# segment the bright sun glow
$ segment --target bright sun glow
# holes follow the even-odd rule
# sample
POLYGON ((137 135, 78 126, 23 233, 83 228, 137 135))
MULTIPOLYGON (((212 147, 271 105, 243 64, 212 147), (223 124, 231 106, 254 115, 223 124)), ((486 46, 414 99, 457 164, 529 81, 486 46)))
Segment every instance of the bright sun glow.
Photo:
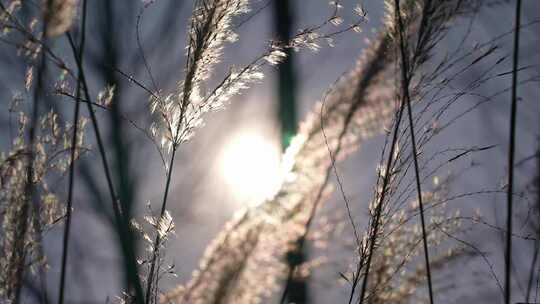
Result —
POLYGON ((241 201, 245 201, 251 204, 257 204, 272 196, 280 184, 280 151, 278 146, 268 139, 257 133, 253 132, 247 132, 238 135, 226 144, 221 156, 221 165, 222 173, 227 183, 231 190, 241 201))

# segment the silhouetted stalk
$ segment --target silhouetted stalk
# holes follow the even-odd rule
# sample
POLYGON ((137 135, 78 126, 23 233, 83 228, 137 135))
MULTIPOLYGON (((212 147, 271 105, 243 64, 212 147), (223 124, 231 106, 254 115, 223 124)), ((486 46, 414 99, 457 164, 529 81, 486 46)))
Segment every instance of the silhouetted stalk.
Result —
MULTIPOLYGON (((364 96, 370 84, 380 71, 382 67, 379 63, 385 55, 388 45, 388 38, 383 38, 381 43, 376 50, 376 56, 372 60, 365 70, 364 75, 356 90, 354 98, 355 102, 350 107, 344 121, 343 126, 338 136, 337 145, 333 152, 331 151, 324 130, 324 106, 326 97, 323 97, 320 115, 320 122, 322 134, 325 139, 331 161, 331 165, 327 168, 324 181, 319 189, 305 227, 305 232, 299 240, 297 246, 301 248, 305 244, 305 240, 310 231, 318 207, 322 199, 323 191, 333 171, 339 179, 335 166, 335 155, 340 154, 345 137, 349 128, 353 121, 355 113, 361 108, 365 101, 364 96)), ((349 217, 358 246, 360 247, 358 236, 352 217, 349 217)), ((291 281, 296 268, 289 268, 286 283, 291 281)), ((287 283, 285 288, 282 294, 280 303, 285 303, 287 293, 289 284, 287 283)), ((346 207, 349 214, 349 208, 346 198, 345 201, 346 207)), ((355 284, 353 285, 351 296, 354 294, 355 284)), ((343 191, 342 196, 345 198, 343 191)))
MULTIPOLYGON (((71 222, 73 192, 74 184, 75 166, 77 138, 80 104, 81 76, 81 71, 79 68, 76 90, 76 96, 74 113, 73 132, 71 147, 71 158, 69 176, 69 184, 66 215, 66 220, 64 228, 62 257, 61 266, 61 274, 59 290, 59 297, 58 304, 64 304, 65 284, 67 259, 69 244, 69 237, 71 222)), ((83 0, 82 5, 81 37, 80 39, 78 56, 82 65, 83 58, 85 39, 87 1, 83 0)))
MULTIPOLYGON (((135 289, 135 302, 139 304, 143 304, 143 294, 138 273, 136 260, 132 244, 133 243, 129 224, 129 219, 124 220, 117 200, 117 196, 114 189, 108 163, 105 152, 97 119, 91 102, 86 102, 92 123, 101 157, 112 202, 113 210, 117 227, 117 231, 124 257, 127 279, 129 283, 135 289)), ((78 68, 81 72, 82 87, 87 101, 91 100, 81 60, 77 55, 76 47, 70 34, 67 33, 69 42, 76 60, 78 68)))
POLYGON ((142 44, 140 34, 140 26, 142 19, 144 8, 141 8, 139 14, 137 15, 136 28, 136 39, 138 50, 144 65, 146 71, 152 83, 153 88, 155 92, 159 92, 159 89, 156 81, 152 73, 151 68, 147 60, 142 44))
MULTIPOLYGON (((386 196, 387 189, 390 179, 393 157, 399 136, 399 127, 401 123, 404 107, 403 102, 400 102, 399 108, 397 113, 389 152, 384 176, 380 196, 376 206, 374 224, 373 222, 373 227, 370 232, 369 240, 369 248, 366 261, 366 269, 360 292, 359 304, 363 304, 368 284, 372 258, 374 252, 382 211, 382 206, 386 196)), ((353 292, 352 292, 348 303, 351 304, 353 299, 353 292)), ((360 276, 359 272, 357 275, 360 276)))
POLYGON ((371 231, 371 234, 369 238, 369 249, 367 258, 366 263, 366 270, 360 294, 360 304, 362 304, 364 300, 365 294, 367 288, 371 263, 372 258, 376 241, 380 222, 380 218, 382 213, 382 207, 384 200, 386 196, 386 189, 390 180, 391 170, 392 166, 393 156, 397 143, 399 135, 399 128, 401 121, 404 107, 402 101, 399 107, 393 132, 394 134, 392 139, 387 162, 385 174, 383 180, 381 195, 376 207, 374 225, 371 231))
MULTIPOLYGON (((398 137, 399 125, 401 121, 403 111, 405 106, 403 100, 402 100, 399 107, 399 111, 397 115, 393 138, 392 139, 386 167, 385 175, 383 178, 383 183, 379 201, 376 207, 374 224, 369 239, 369 249, 366 264, 366 268, 365 277, 363 281, 360 298, 360 303, 363 303, 367 287, 372 257, 379 227, 380 218, 382 211, 382 205, 386 196, 387 187, 390 179, 392 161, 394 152, 398 137)), ((412 66, 406 67, 412 71, 417 68, 417 61, 428 40, 426 39, 433 33, 430 33, 428 25, 432 7, 431 6, 432 0, 426 0, 422 12, 422 17, 418 31, 418 36, 416 46, 413 54, 412 55, 412 66)), ((402 34, 404 25, 402 23, 399 29, 401 36, 402 34)), ((397 7, 395 8, 399 14, 399 2, 397 7)), ((408 80, 408 76, 405 80, 410 81, 408 80)), ((429 262, 427 262, 428 266, 429 268, 429 262)), ((352 301, 352 296, 350 302, 352 301)))
MULTIPOLYGON (((155 267, 159 249, 159 243, 161 239, 159 233, 156 233, 156 237, 155 239, 150 269, 147 279, 146 302, 148 304, 150 300, 152 287, 153 278, 155 270, 155 267)), ((171 181, 174 162, 177 149, 177 145, 174 145, 169 165, 168 169, 165 189, 160 214, 158 221, 162 218, 165 212, 170 186, 171 181)))
POLYGON ((507 200, 506 245, 505 268, 505 300, 506 304, 510 304, 511 298, 511 268, 512 246, 512 225, 513 193, 514 168, 515 140, 516 119, 517 109, 517 83, 519 51, 519 42, 521 11, 521 0, 517 0, 516 4, 515 19, 515 28, 513 58, 511 103, 510 124, 509 140, 508 163, 508 177, 507 200))
MULTIPOLYGON (((180 105, 180 116, 177 125, 175 126, 176 132, 171 134, 180 134, 180 130, 183 122, 186 109, 190 101, 192 86, 196 71, 196 68, 189 68, 185 78, 185 83, 183 87, 183 96, 180 105)), ((172 154, 167 173, 167 177, 165 190, 160 213, 159 221, 166 210, 166 206, 172 173, 175 155, 178 147, 180 138, 174 138, 172 150, 172 154)), ((147 286, 146 303, 148 304, 150 299, 150 295, 157 257, 160 238, 159 233, 156 233, 156 237, 154 242, 152 258, 149 272, 147 278, 147 286)), ((198 62, 202 54, 202 48, 195 48, 192 54, 192 49, 188 47, 188 57, 193 56, 193 62, 198 62)), ((208 34, 210 23, 206 22, 202 32, 208 34)), ((215 6, 211 9, 215 12, 215 6)))
MULTIPOLYGON (((183 95, 180 104, 180 113, 178 121, 175 127, 176 131, 175 133, 171 132, 173 139, 171 160, 167 169, 168 170, 165 190, 161 208, 159 222, 165 213, 168 195, 173 168, 175 155, 181 140, 180 133, 186 111, 189 104, 194 83, 193 82, 197 71, 196 64, 200 59, 203 54, 204 47, 195 47, 193 50, 190 45, 187 52, 188 52, 186 64, 187 72, 185 78, 185 82, 183 86, 183 95), (189 58, 193 58, 192 60, 196 66, 190 67, 189 62, 189 58), (176 139, 175 136, 172 134, 176 134, 176 139)), ((149 272, 147 278, 147 286, 146 303, 148 304, 150 299, 150 294, 152 287, 153 278, 155 270, 159 247, 160 238, 159 233, 156 233, 156 237, 154 242, 152 258, 149 272)), ((200 39, 204 41, 209 38, 207 36, 211 31, 210 27, 212 23, 207 21, 200 31, 206 35, 200 39)), ((211 6, 208 20, 212 20, 214 14, 216 10, 216 6, 211 6)))
MULTIPOLYGON (((75 55, 78 68, 81 72, 81 80, 83 84, 82 88, 85 95, 86 102, 92 123, 98 146, 103 165, 107 183, 112 202, 113 210, 116 218, 119 219, 121 218, 121 213, 112 181, 108 163, 105 152, 104 147, 102 140, 101 134, 95 113, 92 108, 92 104, 87 87, 86 86, 86 82, 84 74, 82 71, 82 62, 80 58, 76 55, 75 55)), ((67 32, 68 39, 74 54, 78 54, 77 53, 76 47, 70 34, 67 32)))
POLYGON ((408 58, 406 54, 403 29, 404 29, 403 21, 401 16, 399 0, 394 0, 395 6, 395 13, 398 24, 398 28, 400 41, 401 68, 402 86, 402 94, 401 98, 405 101, 407 108, 410 134, 411 138, 412 146, 413 159, 418 200, 420 212, 421 223, 424 252, 428 287, 430 303, 434 304, 430 265, 426 231, 425 224, 425 219, 419 170, 418 163, 418 158, 412 113, 409 88, 410 80, 408 58))

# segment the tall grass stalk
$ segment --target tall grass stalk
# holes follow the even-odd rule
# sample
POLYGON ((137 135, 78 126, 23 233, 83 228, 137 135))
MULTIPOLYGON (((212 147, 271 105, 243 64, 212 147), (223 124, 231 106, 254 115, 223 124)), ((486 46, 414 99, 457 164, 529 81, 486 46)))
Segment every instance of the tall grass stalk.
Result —
MULTIPOLYGON (((399 46, 401 58, 402 95, 401 97, 405 102, 407 108, 413 160, 414 164, 415 178, 420 215, 421 220, 422 236, 426 269, 429 297, 430 303, 434 304, 432 282, 428 248, 425 221, 424 209, 421 186, 420 176, 420 172, 418 164, 418 154, 416 144, 412 110, 411 107, 411 99, 409 91, 410 79, 411 75, 409 75, 409 59, 406 54, 406 50, 404 34, 404 26, 401 13, 399 0, 394 0, 396 20, 398 25, 399 39, 400 41, 399 46)), ((429 12, 431 2, 428 0, 424 5, 423 19, 421 23, 425 23, 425 15, 429 12)), ((421 24, 422 29, 426 24, 421 24)), ((420 40, 422 34, 420 32, 419 39, 420 40)))
MULTIPOLYGON (((80 106, 80 101, 81 85, 82 81, 81 76, 82 70, 79 68, 75 96, 76 94, 75 102, 73 124, 73 134, 71 144, 71 159, 69 171, 69 181, 67 202, 66 217, 64 228, 61 264, 61 274, 59 288, 59 293, 58 304, 64 304, 66 272, 69 245, 69 238, 71 225, 72 211, 72 203, 74 187, 75 163, 77 145, 78 129, 80 106)), ((78 58, 80 58, 81 64, 83 63, 86 31, 87 0, 82 0, 82 12, 80 37, 79 46, 78 58)))
MULTIPOLYGON (((154 280, 154 276, 157 258, 159 254, 160 234, 156 232, 156 235, 153 248, 152 257, 150 264, 150 270, 147 277, 146 303, 149 304, 151 299, 152 291, 152 285, 154 280)), ((173 169, 177 146, 174 146, 172 152, 168 169, 164 194, 160 212, 159 219, 163 218, 166 210, 166 206, 171 182, 173 169)))
MULTIPOLYGON (((34 163, 36 132, 36 126, 38 122, 40 103, 43 97, 43 91, 45 74, 47 63, 45 54, 41 52, 37 66, 37 78, 36 85, 34 89, 32 112, 29 129, 29 151, 28 160, 26 168, 26 173, 25 190, 23 204, 21 208, 21 213, 18 219, 19 223, 15 238, 15 251, 12 256, 13 261, 10 262, 9 265, 15 265, 14 273, 15 289, 14 287, 13 304, 19 304, 21 292, 23 285, 24 274, 25 268, 25 239, 28 228, 28 222, 29 213, 35 198, 35 191, 33 182, 35 173, 33 165, 34 163)), ((47 33, 48 24, 47 19, 45 19, 42 26, 43 33, 47 33)), ((47 1, 47 5, 51 6, 51 1, 47 1)), ((46 41, 46 36, 43 41, 46 41)))
POLYGON ((84 93, 89 114, 91 119, 101 158, 103 167, 105 174, 111 200, 117 232, 124 258, 123 260, 126 273, 126 280, 135 293, 135 302, 139 304, 144 304, 144 298, 137 267, 133 243, 133 238, 129 224, 129 219, 124 219, 122 213, 114 187, 110 172, 110 168, 107 159, 98 121, 94 111, 82 63, 82 58, 77 56, 78 52, 73 39, 68 31, 67 36, 71 49, 76 61, 77 67, 79 69, 82 83, 82 88, 84 93))
MULTIPOLYGON (((360 292, 360 304, 363 303, 367 289, 371 264, 377 238, 381 216, 383 203, 386 195, 388 186, 392 172, 388 169, 392 167, 393 157, 397 142, 398 142, 399 128, 401 123, 403 111, 404 110, 403 101, 401 101, 399 107, 394 125, 394 129, 387 161, 386 164, 386 172, 383 179, 382 192, 376 208, 374 221, 374 225, 371 230, 369 237, 369 249, 366 264, 366 268, 360 292)), ((351 296, 348 303, 351 304, 353 297, 351 296)))
MULTIPOLYGON (((152 112, 158 107, 162 118, 166 126, 166 131, 168 135, 164 134, 162 142, 165 142, 171 155, 167 170, 166 184, 160 211, 160 220, 165 215, 176 154, 181 143, 189 139, 194 128, 200 123, 197 116, 217 107, 229 97, 246 88, 248 83, 263 76, 256 70, 260 67, 254 63, 245 67, 238 72, 231 72, 208 96, 199 96, 201 88, 205 81, 209 79, 213 68, 220 60, 224 43, 236 41, 236 35, 232 28, 232 18, 248 11, 248 0, 199 0, 195 2, 188 37, 184 79, 179 84, 178 96, 174 97, 173 106, 166 105, 167 111, 161 108, 167 101, 173 99, 168 97, 163 99, 159 96, 153 101, 152 112)), ((146 303, 149 303, 152 292, 153 284, 160 247, 161 236, 158 232, 153 243, 149 270, 146 281, 146 303)))
MULTIPOLYGON (((283 181, 274 196, 240 211, 212 240, 188 282, 161 296, 163 276, 173 274, 175 266, 164 265, 168 235, 174 233, 174 222, 167 209, 173 202, 173 176, 178 176, 181 148, 203 124, 206 113, 225 107, 235 96, 263 77, 263 67, 275 66, 300 49, 318 50, 322 44, 332 46, 332 38, 348 30, 362 31, 358 23, 343 27, 340 1, 330 1, 335 13, 321 24, 302 29, 288 41, 270 41, 267 49, 252 60, 235 67, 224 55, 225 45, 237 41, 236 30, 262 9, 235 26, 234 17, 249 12, 249 0, 196 0, 190 21, 183 74, 172 92, 165 94, 158 85, 142 47, 141 14, 154 0, 145 0, 135 23, 139 61, 151 80, 151 89, 119 69, 120 51, 115 49, 116 29, 112 2, 107 2, 103 25, 106 64, 96 63, 120 74, 149 94, 149 132, 121 114, 121 100, 113 91, 120 82, 110 73, 103 78, 108 88, 92 99, 90 85, 95 78, 85 66, 91 62, 88 40, 92 1, 82 0, 80 37, 69 31, 76 13, 77 0, 47 0, 27 6, 16 15, 17 0, 0 1, 0 39, 23 53, 31 63, 25 79, 25 91, 10 107, 10 122, 18 102, 28 98, 28 109, 20 111, 18 131, 7 154, 0 154, 0 214, 2 223, 0 269, 7 269, 0 276, 0 301, 18 304, 33 296, 47 304, 48 299, 45 275, 46 259, 42 239, 48 229, 64 220, 57 303, 65 304, 67 295, 73 296, 68 270, 74 245, 73 213, 79 181, 87 181, 89 193, 95 192, 101 213, 110 198, 113 210, 102 214, 114 230, 125 291, 117 301, 128 304, 187 303, 259 303, 276 296, 283 303, 291 299, 290 282, 310 275, 313 268, 332 261, 313 260, 287 263, 287 259, 312 241, 315 248, 326 247, 330 232, 352 229, 351 238, 343 238, 343 250, 334 246, 327 249, 353 252, 355 264, 338 274, 350 285, 348 304, 434 302, 461 277, 445 278, 434 295, 434 282, 455 257, 482 257, 506 304, 511 302, 512 237, 530 238, 512 232, 517 112, 517 86, 538 80, 538 74, 519 82, 517 73, 534 66, 518 68, 522 1, 516 0, 515 29, 465 51, 465 41, 469 42, 473 21, 465 29, 459 45, 448 54, 437 54, 453 17, 467 15, 491 0, 386 0, 385 25, 364 50, 355 67, 331 86, 298 129, 283 157, 283 181), (428 142, 459 119, 484 103, 511 92, 507 189, 473 191, 455 196, 450 186, 456 175, 437 176, 447 165, 467 155, 494 147, 446 147, 426 157, 428 142), (132 217, 136 204, 133 170, 129 165, 129 150, 121 118, 144 133, 156 145, 165 169, 159 208, 140 226, 132 217), (359 233, 355 219, 355 206, 350 203, 336 165, 364 144, 365 140, 385 132, 386 136, 378 164, 373 198, 369 202, 366 230, 359 233), (500 227, 476 217, 453 215, 444 207, 447 203, 476 194, 507 194, 507 227, 500 227), (472 230, 459 226, 464 219, 502 232, 505 245, 505 279, 504 288, 485 252, 453 234, 472 230), (91 163, 77 160, 83 149, 84 121, 81 102, 86 103, 101 159, 97 170, 81 170, 81 179, 74 174, 91 163), (73 125, 70 117, 64 129, 55 121, 60 114, 39 115, 47 103, 46 86, 54 82, 56 92, 74 100, 73 125), (332 172, 345 205, 343 213, 319 216, 323 205, 330 197, 332 172), (500 55, 495 41, 514 34, 513 66, 510 72, 496 70, 508 57, 500 55), (65 33, 76 65, 72 71, 55 52, 51 39, 65 33), (512 75, 512 84, 486 96, 481 92, 491 80, 512 75), (53 189, 69 170, 66 209, 65 213, 53 189), (105 127, 98 119, 96 107, 109 111, 112 150, 108 151, 105 127), (88 174, 104 169, 107 196, 102 200, 96 178, 88 174), (478 102, 456 109, 452 107, 464 96, 478 102), (146 242, 144 257, 138 259, 138 238, 146 242), (55 81, 51 78, 54 66, 62 73, 55 81), (472 71, 490 59, 493 65, 472 71), (466 71, 477 73, 472 81, 466 71), (230 67, 228 73, 217 64, 230 67), (10 30, 21 35, 7 36, 10 30)), ((533 300, 534 279, 538 288, 540 243, 536 240, 524 299, 533 300)), ((360 5, 353 10, 362 19, 366 13, 360 5)))
POLYGON ((505 300, 506 304, 510 304, 511 300, 511 273, 512 251, 512 238, 513 200, 514 168, 515 148, 516 134, 517 98, 519 49, 521 10, 521 0, 516 0, 515 13, 515 29, 513 47, 512 89, 511 98, 510 121, 509 141, 508 162, 507 208, 506 233, 505 271, 505 300))
MULTIPOLYGON (((421 73, 419 69, 430 58, 431 52, 446 32, 446 24, 455 17, 468 12, 462 8, 474 5, 474 2, 450 1, 438 1, 434 3, 430 0, 421 1, 421 3, 406 2, 400 9, 398 1, 387 2, 387 6, 392 14, 388 14, 387 18, 388 34, 394 43, 393 47, 401 54, 402 92, 395 118, 393 130, 390 134, 390 144, 380 182, 382 184, 374 204, 374 212, 367 236, 367 252, 361 254, 360 259, 359 270, 365 267, 364 278, 360 292, 360 303, 365 302, 367 291, 372 261, 379 237, 381 216, 386 200, 393 193, 391 179, 401 170, 409 168, 395 168, 394 163, 399 157, 395 154, 400 151, 397 147, 400 141, 400 137, 405 136, 405 131, 400 131, 400 125, 404 109, 411 100, 409 86, 414 76, 421 73), (411 48, 412 52, 408 52, 409 39, 415 36, 417 37, 415 45, 411 48), (420 19, 417 24, 416 19, 420 19)), ((428 289, 430 289, 430 298, 432 302, 431 273, 429 266, 429 257, 427 249, 427 237, 423 216, 421 192, 417 154, 416 139, 413 134, 412 139, 413 151, 412 155, 415 171, 416 191, 420 200, 421 219, 423 224, 422 235, 424 241, 424 252, 428 281, 428 289)), ((441 75, 445 66, 451 66, 447 61, 452 59, 446 59, 431 74, 418 76, 420 84, 414 86, 423 88, 428 82, 433 81, 437 75, 441 75)), ((426 98, 429 90, 417 92, 415 94, 419 99, 426 98)), ((414 132, 411 108, 409 120, 410 133, 414 132)), ((351 292, 351 302, 352 300, 352 293, 358 283, 357 272, 351 292)), ((420 138, 420 142, 425 143, 430 137, 420 138)), ((432 98, 436 98, 441 92, 440 88, 432 98)), ((398 163, 398 167, 403 165, 398 163)))

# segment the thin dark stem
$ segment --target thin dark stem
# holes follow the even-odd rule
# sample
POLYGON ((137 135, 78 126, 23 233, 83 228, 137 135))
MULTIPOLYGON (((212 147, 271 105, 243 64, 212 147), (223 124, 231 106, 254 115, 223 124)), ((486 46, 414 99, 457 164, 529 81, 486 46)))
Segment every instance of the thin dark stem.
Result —
MULTIPOLYGON (((305 225, 305 231, 302 237, 298 240, 297 246, 303 246, 311 227, 315 215, 322 198, 323 191, 331 175, 333 171, 336 159, 334 157, 340 154, 346 133, 354 119, 356 113, 364 105, 365 99, 363 98, 364 94, 369 87, 372 81, 381 71, 382 67, 381 63, 386 52, 388 40, 384 36, 376 51, 375 56, 366 67, 363 78, 358 85, 353 97, 354 102, 350 107, 344 121, 340 132, 337 138, 337 145, 332 152, 324 129, 325 121, 329 119, 330 114, 324 115, 325 104, 328 92, 323 96, 320 114, 320 122, 321 132, 328 150, 331 163, 326 171, 325 178, 314 201, 312 210, 305 225)), ((295 268, 289 268, 289 272, 287 278, 287 282, 292 281, 295 268)), ((281 298, 281 303, 284 303, 288 291, 286 287, 281 298)), ((356 283, 354 283, 350 295, 354 295, 356 283)), ((359 280, 359 275, 355 275, 355 282, 359 280)), ((354 221, 350 218, 354 230, 355 228, 354 221)), ((359 240, 357 238, 357 246, 361 248, 359 240)), ((364 263, 360 262, 359 268, 364 263)), ((345 202, 347 208, 347 199, 345 202)))
MULTIPOLYGON (((135 293, 135 302, 139 304, 143 304, 143 294, 138 273, 136 260, 132 244, 131 231, 127 221, 123 219, 121 211, 114 188, 108 162, 106 156, 104 147, 97 119, 91 102, 86 102, 97 141, 97 142, 110 194, 119 237, 122 249, 126 271, 127 281, 133 286, 135 293)), ((87 101, 91 101, 88 87, 85 76, 84 70, 82 66, 81 58, 78 58, 76 48, 72 38, 68 31, 67 36, 79 70, 81 71, 81 79, 83 92, 87 101)))
POLYGON ((150 65, 148 63, 142 44, 140 36, 140 25, 141 23, 144 10, 142 7, 137 17, 136 26, 136 39, 139 52, 145 68, 154 88, 155 92, 158 93, 159 89, 154 77, 152 73, 150 65))
MULTIPOLYGON (((105 174, 108 187, 112 202, 113 209, 116 219, 121 219, 121 213, 119 205, 117 201, 117 196, 114 188, 106 155, 98 122, 94 111, 91 102, 86 102, 90 116, 96 138, 105 174)), ((81 81, 83 84, 82 88, 85 95, 86 100, 89 101, 91 100, 89 94, 84 73, 82 66, 82 59, 75 55, 78 68, 81 72, 81 81)), ((71 35, 67 32, 67 36, 73 52, 74 54, 78 53, 71 35)))
MULTIPOLYGON (((173 149, 168 172, 165 191, 160 214, 160 220, 165 211, 173 168, 175 155, 180 142, 180 130, 185 118, 184 116, 190 101, 193 83, 197 69, 196 65, 200 59, 206 46, 206 43, 209 38, 208 36, 211 31, 209 27, 216 11, 216 6, 212 6, 208 15, 208 18, 200 32, 203 33, 203 37, 197 37, 198 42, 193 50, 190 42, 187 53, 185 82, 183 88, 183 96, 180 103, 180 113, 178 123, 174 126, 170 126, 176 128, 176 132, 170 134, 176 134, 177 138, 173 138, 173 149)), ((156 233, 156 237, 154 242, 152 258, 149 272, 147 278, 147 285, 146 304, 148 304, 151 296, 152 284, 158 255, 160 238, 159 233, 156 233)))
MULTIPOLYGON (((73 127, 73 134, 71 144, 71 158, 69 176, 69 184, 66 215, 66 220, 64 228, 62 257, 60 286, 59 289, 59 298, 58 303, 63 304, 64 302, 67 258, 69 245, 69 236, 71 224, 72 202, 74 185, 75 165, 76 153, 77 147, 78 125, 80 106, 81 74, 81 70, 79 70, 76 91, 76 100, 74 112, 73 127)), ((84 48, 85 38, 86 21, 87 1, 83 0, 82 7, 82 19, 80 44, 78 56, 82 64, 84 48)))
POLYGON ((364 300, 367 288, 372 258, 375 247, 382 211, 382 207, 386 196, 388 186, 392 172, 392 164, 394 152, 397 144, 399 132, 399 127, 401 123, 404 106, 401 101, 396 119, 393 132, 393 136, 386 166, 386 171, 383 180, 382 190, 375 212, 375 218, 369 241, 370 242, 368 254, 366 262, 366 270, 360 294, 360 304, 362 304, 364 300))
POLYGON ((513 62, 511 108, 510 119, 509 145, 508 158, 508 177, 507 200, 507 222, 506 244, 505 267, 505 300, 506 304, 510 304, 511 298, 511 269, 512 247, 512 225, 513 191, 514 169, 515 145, 515 140, 517 105, 517 85, 519 50, 519 42, 521 11, 521 0, 517 0, 516 4, 515 21, 515 32, 514 39, 513 62))
POLYGON ((400 5, 399 0, 394 0, 395 5, 396 7, 395 12, 398 23, 400 42, 401 67, 402 85, 402 91, 403 95, 402 98, 405 102, 407 107, 410 134, 411 138, 414 168, 415 172, 415 177, 420 214, 425 261, 430 304, 434 304, 433 296, 433 292, 427 240, 427 235, 425 225, 425 219, 419 170, 418 161, 418 155, 415 136, 410 97, 409 86, 410 80, 408 60, 405 49, 405 45, 403 29, 404 27, 400 11, 400 5))
POLYGON ((155 93, 149 88, 140 81, 123 71, 118 68, 112 66, 104 65, 102 66, 105 68, 110 69, 115 72, 119 74, 129 81, 145 91, 146 92, 151 96, 157 100, 161 99, 159 95, 156 94, 160 93, 156 91, 155 93))
MULTIPOLYGON (((70 162, 69 183, 68 196, 67 201, 66 220, 64 228, 62 254, 61 271, 61 275, 59 291, 59 298, 58 303, 60 304, 64 303, 64 299, 65 281, 66 274, 67 256, 69 244, 69 236, 71 223, 72 203, 73 192, 74 182, 74 170, 76 154, 77 133, 79 114, 80 103, 77 101, 75 106, 74 115, 74 127, 72 141, 70 162)), ((80 84, 77 84, 77 97, 79 97, 80 84)))
MULTIPOLYGON (((152 288, 152 284, 156 265, 156 261, 158 256, 159 246, 161 239, 159 233, 156 233, 156 237, 154 243, 152 258, 150 268, 147 279, 146 302, 148 304, 150 300, 152 288)), ((166 184, 161 208, 159 221, 162 218, 165 212, 170 186, 170 182, 171 182, 174 163, 177 148, 176 144, 173 149, 168 169, 167 176, 166 184)))
MULTIPOLYGON (((170 126, 176 128, 176 133, 171 132, 171 134, 180 134, 180 130, 183 122, 184 122, 184 116, 190 101, 194 76, 197 70, 196 65, 202 55, 205 45, 197 45, 193 51, 190 42, 186 63, 186 72, 185 81, 183 89, 183 96, 180 103, 180 113, 178 122, 176 126, 170 126)), ((159 233, 156 233, 156 236, 153 247, 153 252, 150 266, 150 270, 147 277, 147 285, 146 304, 149 304, 151 295, 152 285, 158 254, 160 238, 159 233)), ((160 213, 160 220, 165 211, 173 168, 175 155, 181 138, 177 138, 173 138, 173 149, 169 167, 168 168, 166 185, 160 213)), ((207 20, 201 32, 206 34, 200 38, 202 42, 206 42, 208 38, 207 36, 210 31, 208 28, 210 24, 216 9, 216 6, 212 7, 207 20)))

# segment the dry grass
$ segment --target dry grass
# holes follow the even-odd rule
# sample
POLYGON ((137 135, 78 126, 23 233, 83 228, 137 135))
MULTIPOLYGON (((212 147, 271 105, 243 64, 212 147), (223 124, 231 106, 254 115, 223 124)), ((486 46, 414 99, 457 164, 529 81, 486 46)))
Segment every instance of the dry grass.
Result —
MULTIPOLYGON (((297 265, 286 262, 291 253, 308 246, 312 234, 323 235, 341 225, 349 227, 353 250, 347 249, 349 270, 334 269, 346 283, 349 303, 439 303, 447 286, 440 281, 457 260, 480 258, 496 288, 503 291, 494 265, 485 253, 462 237, 482 225, 506 233, 505 298, 509 304, 511 287, 511 239, 521 236, 512 231, 513 176, 517 86, 538 81, 538 75, 517 81, 519 40, 516 36, 512 86, 485 96, 478 93, 483 86, 506 75, 497 70, 507 59, 498 52, 497 36, 483 43, 468 48, 469 37, 477 12, 493 2, 480 0, 387 0, 383 25, 359 57, 352 69, 331 85, 301 124, 282 160, 283 181, 273 198, 237 212, 209 245, 187 283, 163 292, 162 281, 179 270, 166 262, 167 245, 178 224, 167 209, 175 175, 175 160, 213 110, 225 109, 232 100, 263 79, 269 69, 281 63, 290 51, 319 50, 347 31, 361 32, 369 16, 362 6, 344 8, 339 1, 331 1, 329 18, 298 31, 288 42, 268 41, 265 49, 256 56, 219 74, 228 45, 238 40, 237 28, 262 11, 251 12, 249 0, 196 0, 187 33, 183 73, 175 73, 176 85, 173 89, 160 88, 142 48, 140 23, 144 11, 154 4, 143 0, 136 24, 137 49, 152 87, 114 66, 107 70, 130 80, 130 85, 143 91, 148 104, 144 115, 151 121, 147 128, 122 115, 114 102, 118 84, 110 83, 95 94, 85 60, 95 60, 85 47, 87 8, 93 1, 57 0, 37 2, 29 6, 15 0, 0 1, 0 39, 8 45, 15 46, 27 66, 23 94, 14 95, 8 117, 17 116, 16 132, 10 131, 12 142, 0 158, 1 259, 0 300, 9 303, 21 303, 27 278, 42 283, 49 275, 43 245, 44 233, 56 225, 64 228, 58 299, 62 304, 69 285, 68 257, 72 212, 77 212, 75 182, 83 177, 74 169, 85 150, 96 150, 110 200, 110 223, 118 242, 125 289, 116 301, 130 303, 258 303, 286 297, 282 287, 296 277, 307 276, 323 262, 315 259, 297 265), (448 128, 474 110, 508 91, 512 91, 511 141, 509 157, 508 217, 506 230, 478 216, 462 215, 447 204, 459 198, 503 191, 451 192, 456 175, 443 172, 469 154, 482 153, 495 146, 438 149, 433 143, 448 128), (140 202, 131 183, 129 163, 123 159, 122 131, 116 132, 110 145, 104 130, 120 126, 119 117, 144 134, 159 151, 165 175, 159 213, 149 207, 143 221, 135 220, 140 202), (370 206, 362 206, 347 194, 338 165, 371 139, 385 134, 370 206), (317 228, 318 214, 337 187, 346 219, 317 228), (55 106, 59 98, 74 100, 74 116, 68 124, 57 105, 50 112, 42 113, 48 97, 55 106), (440 44, 454 29, 463 36, 457 48, 441 56, 440 44), (97 146, 90 149, 84 142, 86 120, 90 121, 97 146), (67 195, 48 184, 51 180, 59 181, 68 172, 67 195), (101 121, 94 111, 98 108, 112 115, 110 126, 101 121), (68 54, 52 43, 66 36, 68 54), (354 10, 354 20, 344 20, 343 9, 354 10), (464 85, 462 80, 474 69, 477 76, 464 85), (463 106, 458 102, 465 98, 475 98, 473 105, 463 106), (470 21, 468 29, 458 28, 454 23, 470 21), (358 222, 360 212, 367 211, 367 222, 358 222), (82 104, 87 105, 88 120, 80 110, 82 104), (246 18, 240 25, 236 24, 239 16, 246 18)), ((536 274, 538 247, 536 240, 525 300, 531 300, 536 274)), ((48 302, 48 287, 39 287, 40 301, 48 302)))

